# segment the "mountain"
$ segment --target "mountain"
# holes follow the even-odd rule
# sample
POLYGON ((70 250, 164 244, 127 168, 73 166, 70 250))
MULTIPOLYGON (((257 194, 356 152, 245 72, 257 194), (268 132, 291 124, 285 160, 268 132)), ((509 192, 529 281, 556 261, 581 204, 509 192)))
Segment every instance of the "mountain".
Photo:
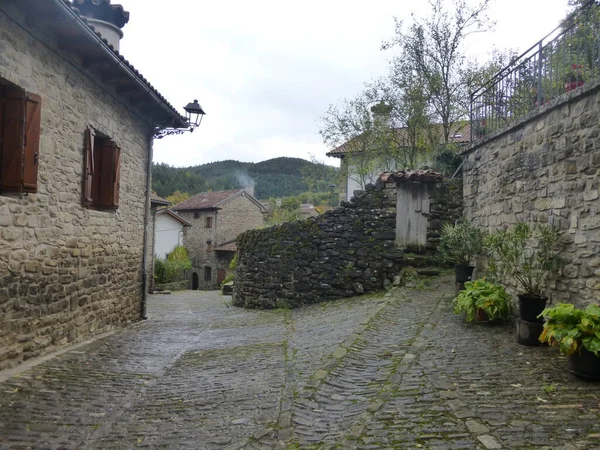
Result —
POLYGON ((192 195, 210 190, 217 191, 239 188, 255 184, 255 196, 260 199, 298 195, 309 190, 320 192, 328 191, 330 184, 336 184, 337 168, 297 158, 280 157, 256 163, 251 163, 228 160, 210 163, 202 165, 183 168, 172 167, 164 163, 153 164, 152 173, 152 186, 154 191, 162 197, 170 196, 174 191, 186 192, 192 195))

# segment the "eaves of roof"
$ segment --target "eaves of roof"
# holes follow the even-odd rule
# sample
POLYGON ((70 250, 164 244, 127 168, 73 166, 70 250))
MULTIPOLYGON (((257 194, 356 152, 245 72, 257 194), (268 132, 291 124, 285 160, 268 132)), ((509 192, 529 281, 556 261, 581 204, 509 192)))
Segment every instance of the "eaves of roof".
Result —
POLYGON ((184 225, 184 227, 192 227, 192 224, 181 217, 180 216, 169 209, 163 209, 156 214, 158 215, 162 215, 166 214, 178 221, 184 225))
POLYGON ((125 98, 129 98, 132 104, 137 106, 141 114, 147 117, 152 126, 159 129, 166 128, 189 128, 188 120, 178 112, 131 63, 120 54, 80 13, 76 6, 67 0, 22 0, 18 3, 38 26, 45 26, 57 35, 59 48, 77 54, 81 59, 81 63, 84 68, 92 69, 100 75, 103 83, 114 86, 118 94, 125 98))

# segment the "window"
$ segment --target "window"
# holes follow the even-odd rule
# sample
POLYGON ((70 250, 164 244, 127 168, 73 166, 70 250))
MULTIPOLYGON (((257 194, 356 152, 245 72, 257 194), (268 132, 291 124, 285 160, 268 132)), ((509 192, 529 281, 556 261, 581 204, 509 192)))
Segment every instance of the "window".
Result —
POLYGON ((91 209, 106 210, 114 210, 118 208, 119 202, 120 172, 120 161, 121 151, 114 141, 105 136, 99 134, 89 126, 85 133, 85 165, 83 194, 84 193, 83 205, 91 209))
POLYGON ((211 281, 212 277, 212 270, 210 266, 205 266, 204 269, 204 280, 207 281, 211 281))
POLYGON ((210 253, 211 251, 212 253, 212 242, 213 241, 210 240, 206 241, 206 251, 210 253))
POLYGON ((12 85, 0 84, 0 161, 1 165, 0 176, 0 193, 15 192, 37 192, 37 179, 39 155, 40 128, 41 116, 41 97, 25 91, 12 85))
POLYGON ((206 217, 205 220, 205 228, 212 228, 212 217, 206 217))
POLYGON ((194 218, 196 219, 200 218, 200 212, 198 211, 194 211, 194 218))

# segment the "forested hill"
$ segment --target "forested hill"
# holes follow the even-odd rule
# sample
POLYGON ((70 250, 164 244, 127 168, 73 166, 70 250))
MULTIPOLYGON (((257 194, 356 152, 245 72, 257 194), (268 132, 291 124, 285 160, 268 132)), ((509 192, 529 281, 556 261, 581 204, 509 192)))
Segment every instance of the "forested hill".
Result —
POLYGON ((336 169, 332 167, 297 158, 280 157, 257 163, 248 163, 231 160, 220 161, 202 165, 183 168, 172 167, 164 163, 153 164, 152 175, 152 185, 155 192, 162 197, 166 197, 177 191, 184 192, 194 195, 200 192, 225 190, 239 188, 255 184, 255 196, 260 199, 298 195, 309 190, 324 192, 328 190, 328 185, 336 183, 336 169))

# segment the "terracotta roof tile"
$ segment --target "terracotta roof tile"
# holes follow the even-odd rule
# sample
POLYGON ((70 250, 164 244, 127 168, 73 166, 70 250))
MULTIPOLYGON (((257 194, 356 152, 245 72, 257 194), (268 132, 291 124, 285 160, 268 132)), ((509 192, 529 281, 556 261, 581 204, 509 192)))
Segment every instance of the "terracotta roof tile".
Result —
POLYGON ((171 204, 171 202, 161 197, 154 193, 151 193, 151 203, 162 205, 167 205, 171 204))
POLYGON ((237 189, 224 191, 208 192, 198 194, 180 203, 172 208, 171 209, 175 211, 184 210, 189 210, 210 209, 217 208, 219 204, 233 196, 245 191, 242 187, 241 189, 237 189))
POLYGON ((227 242, 220 245, 215 248, 215 251, 236 252, 237 250, 237 245, 235 241, 229 241, 231 242, 227 242))
POLYGON ((442 174, 429 169, 425 170, 404 170, 396 172, 384 172, 379 179, 385 183, 390 182, 419 181, 422 182, 435 182, 440 181, 444 178, 442 174))

